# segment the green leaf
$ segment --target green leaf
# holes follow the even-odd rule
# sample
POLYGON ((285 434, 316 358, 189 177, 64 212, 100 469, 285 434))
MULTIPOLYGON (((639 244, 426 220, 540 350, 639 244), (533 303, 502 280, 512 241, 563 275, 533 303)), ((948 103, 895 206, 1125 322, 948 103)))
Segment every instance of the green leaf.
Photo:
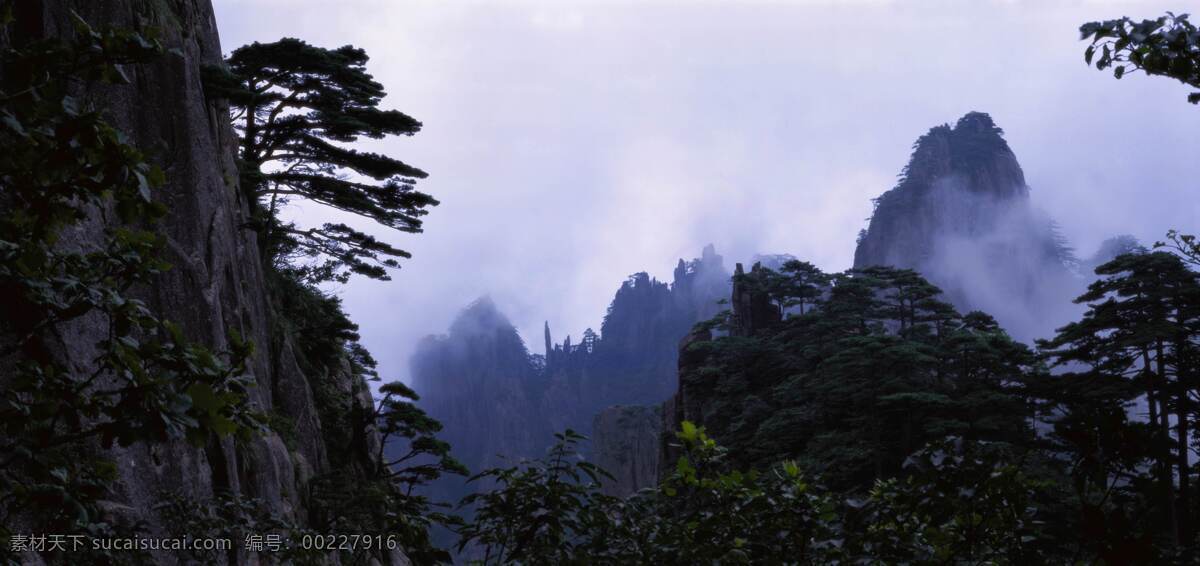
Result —
POLYGON ((160 187, 165 183, 166 179, 164 172, 157 166, 152 166, 148 169, 146 177, 151 186, 156 187, 160 187))
POLYGON ((223 404, 219 398, 208 384, 200 383, 193 383, 187 390, 188 397, 191 397, 193 406, 205 412, 212 412, 220 409, 223 404))
POLYGON ((698 429, 694 423, 685 420, 681 424, 681 430, 679 434, 679 439, 686 441, 694 441, 697 437, 698 429))
POLYGON ((212 429, 220 436, 227 436, 237 431, 238 429, 238 425, 229 419, 221 415, 216 415, 211 422, 212 429))
POLYGON ((680 457, 677 461, 676 470, 680 475, 686 478, 694 477, 695 473, 695 469, 685 455, 680 457))

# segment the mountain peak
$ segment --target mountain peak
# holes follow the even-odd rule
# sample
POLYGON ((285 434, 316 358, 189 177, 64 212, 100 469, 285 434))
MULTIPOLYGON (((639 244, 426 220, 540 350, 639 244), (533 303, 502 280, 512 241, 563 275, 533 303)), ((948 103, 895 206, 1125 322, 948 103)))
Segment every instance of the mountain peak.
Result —
POLYGON ((1004 131, 997 126, 991 117, 986 113, 977 111, 973 111, 966 114, 958 120, 954 129, 955 132, 965 134, 982 134, 993 135, 996 137, 1002 137, 1004 131))
POLYGON ((876 209, 855 253, 855 266, 889 265, 917 268, 931 253, 935 235, 976 235, 993 227, 997 219, 1012 207, 1028 207, 1029 190, 1017 158, 1003 137, 1003 131, 987 113, 974 111, 963 115, 952 128, 949 124, 937 125, 916 140, 910 161, 903 170, 896 186, 875 199, 876 209))
MULTIPOLYGON (((1022 169, 1003 136, 1003 130, 984 112, 969 112, 952 125, 936 125, 914 143, 912 155, 896 186, 875 199, 876 208, 855 252, 854 267, 887 266, 916 269, 947 292, 948 296, 963 310, 981 309, 997 311, 991 301, 1006 301, 1010 304, 1033 305, 1053 298, 1040 296, 1066 274, 1071 255, 1049 218, 1033 208, 1022 169)), ((1031 326, 1023 320, 1013 325, 1031 326)))
POLYGON ((501 313, 490 296, 484 295, 474 301, 462 310, 451 325, 450 330, 451 334, 467 334, 467 335, 492 332, 498 329, 512 329, 513 325, 505 315, 501 313))
POLYGON ((928 191, 935 182, 953 177, 961 181, 958 186, 963 189, 1005 198, 1022 198, 1028 196, 1028 190, 1023 173, 1014 154, 1003 137, 1003 131, 987 113, 972 111, 960 118, 952 128, 948 123, 936 126, 917 139, 913 146, 913 154, 901 174, 901 179, 896 188, 880 197, 879 202, 908 193, 928 191))

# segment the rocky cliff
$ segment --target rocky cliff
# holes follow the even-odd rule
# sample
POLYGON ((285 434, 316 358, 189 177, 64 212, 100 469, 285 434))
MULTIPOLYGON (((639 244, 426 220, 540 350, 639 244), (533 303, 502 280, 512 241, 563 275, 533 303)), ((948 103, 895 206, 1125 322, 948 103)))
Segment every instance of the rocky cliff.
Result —
MULTIPOLYGON (((252 402, 275 423, 287 423, 285 434, 271 429, 246 441, 214 440, 202 449, 182 442, 112 449, 111 457, 116 466, 116 480, 107 505, 116 521, 144 521, 153 535, 167 528, 158 510, 163 492, 198 501, 210 500, 216 491, 228 491, 261 501, 267 512, 306 525, 316 510, 308 492, 311 478, 351 472, 365 463, 375 436, 361 439, 361 450, 334 453, 326 443, 319 407, 319 397, 333 395, 346 402, 343 411, 364 410, 372 405, 368 388, 344 360, 317 368, 319 376, 302 370, 291 335, 277 322, 267 277, 253 233, 243 229, 249 210, 237 184, 234 156, 235 141, 227 109, 206 99, 201 79, 201 65, 221 63, 222 54, 212 7, 208 1, 109 1, 34 0, 16 3, 17 27, 28 38, 63 36, 73 33, 72 11, 95 27, 154 28, 170 52, 151 64, 126 69, 130 84, 87 93, 110 121, 166 173, 167 183, 153 195, 170 210, 157 228, 166 239, 166 260, 174 266, 152 285, 137 292, 162 317, 178 323, 188 338, 217 351, 225 349, 231 329, 258 345, 249 365, 256 386, 250 390, 252 402)), ((60 335, 62 355, 68 365, 85 371, 92 363, 89 350, 107 331, 97 321, 86 318, 70 324, 60 335)), ((81 245, 101 234, 101 220, 95 218, 68 238, 81 245)), ((155 554, 156 563, 174 563, 173 555, 155 554)), ((238 550, 229 562, 254 560, 238 550)), ((392 563, 406 563, 402 554, 391 555, 392 563)), ((42 558, 30 553, 24 559, 37 564, 42 558)))
POLYGON ((879 197, 868 227, 860 236, 854 259, 854 268, 882 265, 916 269, 946 292, 947 296, 962 310, 980 309, 993 313, 1015 335, 1026 339, 1044 334, 1063 316, 1057 312, 1079 288, 1069 269, 1075 260, 1051 221, 1032 206, 1025 176, 1001 131, 987 114, 972 111, 953 125, 936 126, 916 141, 913 153, 896 186, 879 197))
POLYGON ((661 428, 663 420, 661 406, 613 406, 600 411, 592 423, 594 462, 612 475, 612 481, 602 486, 603 491, 610 495, 623 497, 631 495, 641 489, 657 486, 661 428))
POLYGON ((780 306, 771 301, 770 297, 763 293, 755 291, 758 286, 750 284, 764 273, 762 263, 755 263, 748 274, 744 270, 742 264, 738 263, 735 268, 732 287, 730 322, 730 334, 736 336, 751 336, 759 329, 770 326, 782 320, 783 312, 780 306))

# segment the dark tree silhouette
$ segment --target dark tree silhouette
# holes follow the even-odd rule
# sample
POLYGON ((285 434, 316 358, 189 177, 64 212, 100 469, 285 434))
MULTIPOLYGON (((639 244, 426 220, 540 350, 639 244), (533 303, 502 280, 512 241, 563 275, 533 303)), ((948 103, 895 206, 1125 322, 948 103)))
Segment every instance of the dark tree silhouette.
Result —
POLYGON ((385 89, 366 72, 367 53, 350 45, 328 50, 295 39, 287 38, 271 43, 253 43, 233 51, 225 68, 208 68, 205 80, 210 93, 230 100, 235 128, 240 136, 240 178, 255 213, 252 225, 259 231, 269 259, 282 269, 295 269, 308 281, 345 281, 354 273, 387 281, 387 268, 398 268, 397 258, 408 258, 408 253, 343 223, 327 223, 319 227, 301 227, 279 220, 279 208, 290 199, 297 198, 373 220, 383 226, 403 232, 421 232, 421 217, 438 201, 414 188, 416 180, 428 176, 424 171, 386 155, 355 150, 344 146, 363 137, 377 139, 398 135, 411 136, 420 130, 421 123, 400 111, 379 109, 385 89))
MULTIPOLYGON (((1082 39, 1092 41, 1085 53, 1085 59, 1090 65, 1094 61, 1097 69, 1103 70, 1112 67, 1115 78, 1119 79, 1129 73, 1140 71, 1148 75, 1168 76, 1194 88, 1200 89, 1200 34, 1185 14, 1176 15, 1168 11, 1165 16, 1150 20, 1135 21, 1127 17, 1118 19, 1085 23, 1080 28, 1082 39)), ((1200 91, 1188 94, 1188 101, 1194 104, 1200 103, 1200 91)))
POLYGON ((1155 430, 1155 441, 1151 448, 1156 463, 1162 511, 1168 524, 1179 532, 1178 541, 1191 540, 1190 508, 1190 425, 1195 416, 1190 407, 1196 384, 1196 337, 1200 332, 1197 299, 1200 295, 1200 281, 1179 256, 1165 252, 1123 254, 1095 269, 1099 277, 1077 301, 1090 307, 1081 320, 1064 326, 1053 339, 1040 343, 1057 365, 1080 363, 1093 378, 1120 378, 1132 380, 1145 395, 1151 428, 1155 430), (1175 438, 1170 433, 1172 412, 1174 417, 1175 438))

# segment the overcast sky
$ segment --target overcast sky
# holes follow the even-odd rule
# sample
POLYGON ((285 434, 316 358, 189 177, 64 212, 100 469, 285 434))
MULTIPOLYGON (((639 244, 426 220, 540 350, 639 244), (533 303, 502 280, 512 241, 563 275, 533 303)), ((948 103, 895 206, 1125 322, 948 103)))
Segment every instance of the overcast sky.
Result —
POLYGON ((1185 8, 1186 2, 1047 1, 965 2, 495 2, 307 0, 214 0, 224 49, 291 36, 328 48, 353 43, 372 55, 368 69, 390 92, 384 104, 422 120, 425 129, 414 137, 369 144, 431 173, 419 186, 440 200, 419 236, 376 232, 414 255, 390 282, 356 280, 338 290, 386 378, 408 378, 408 357, 421 335, 444 332, 455 314, 473 299, 489 293, 538 353, 542 323, 549 319, 557 339, 598 325, 617 286, 631 273, 644 270, 667 280, 677 259, 694 257, 710 241, 731 265, 756 253, 790 253, 832 271, 850 266, 856 236, 871 212, 870 199, 892 187, 919 134, 972 110, 989 112, 1003 130, 1024 169, 1036 203, 1056 219, 1081 255, 1090 254, 1104 237, 1126 232, 1151 242, 1173 227, 1200 231, 1200 109, 1186 104, 1187 87, 1164 78, 1114 77, 1085 66, 1077 29, 1085 21, 1123 16, 1148 17, 1185 8))

